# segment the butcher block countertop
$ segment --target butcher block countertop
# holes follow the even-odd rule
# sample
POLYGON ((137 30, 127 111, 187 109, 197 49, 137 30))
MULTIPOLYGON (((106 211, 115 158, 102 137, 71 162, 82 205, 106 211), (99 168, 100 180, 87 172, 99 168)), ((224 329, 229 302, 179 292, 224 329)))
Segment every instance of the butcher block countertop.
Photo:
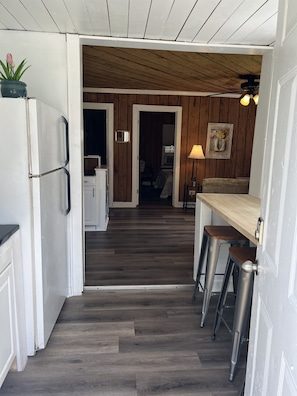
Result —
POLYGON ((247 194, 225 194, 203 193, 197 193, 197 199, 198 199, 209 207, 222 218, 244 235, 253 243, 257 245, 257 241, 255 238, 255 232, 257 225, 257 221, 260 215, 260 199, 247 194))

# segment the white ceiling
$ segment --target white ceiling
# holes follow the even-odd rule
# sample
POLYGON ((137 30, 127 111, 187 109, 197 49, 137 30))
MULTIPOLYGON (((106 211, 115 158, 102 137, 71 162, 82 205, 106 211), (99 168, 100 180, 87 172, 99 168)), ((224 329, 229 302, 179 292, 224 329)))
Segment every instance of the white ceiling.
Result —
POLYGON ((275 41, 278 0, 0 0, 0 30, 36 31, 41 32, 74 33, 89 36, 99 36, 113 38, 118 38, 171 41, 182 43, 201 43, 205 44, 271 46, 275 41))
POLYGON ((84 47, 83 53, 84 87, 92 87, 96 89, 107 88, 170 91, 230 93, 239 91, 241 82, 239 76, 243 74, 261 74, 261 56, 274 45, 276 32, 278 0, 0 0, 0 30, 8 30, 78 34, 84 47))

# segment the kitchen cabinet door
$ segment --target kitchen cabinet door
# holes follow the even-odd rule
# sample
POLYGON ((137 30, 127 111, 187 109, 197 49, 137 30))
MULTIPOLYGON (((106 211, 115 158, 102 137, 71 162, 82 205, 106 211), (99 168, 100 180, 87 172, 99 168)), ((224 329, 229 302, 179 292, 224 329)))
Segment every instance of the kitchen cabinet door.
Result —
POLYGON ((11 262, 9 262, 9 254, 0 257, 1 262, 0 264, 0 268, 7 267, 0 273, 0 318, 1 322, 0 333, 0 388, 16 356, 15 333, 15 312, 14 289, 13 272, 11 262))
POLYGON ((97 203, 95 190, 95 186, 85 186, 84 189, 85 209, 85 225, 97 225, 98 220, 97 219, 97 203))

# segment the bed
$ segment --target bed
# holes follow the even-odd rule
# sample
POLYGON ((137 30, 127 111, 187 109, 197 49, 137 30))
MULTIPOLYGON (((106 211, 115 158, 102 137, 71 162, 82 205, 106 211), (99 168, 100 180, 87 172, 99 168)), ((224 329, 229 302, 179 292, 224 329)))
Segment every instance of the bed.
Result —
POLYGON ((165 199, 171 196, 172 196, 173 176, 173 170, 171 169, 161 169, 156 178, 155 184, 154 187, 156 189, 161 189, 160 197, 161 199, 165 199))

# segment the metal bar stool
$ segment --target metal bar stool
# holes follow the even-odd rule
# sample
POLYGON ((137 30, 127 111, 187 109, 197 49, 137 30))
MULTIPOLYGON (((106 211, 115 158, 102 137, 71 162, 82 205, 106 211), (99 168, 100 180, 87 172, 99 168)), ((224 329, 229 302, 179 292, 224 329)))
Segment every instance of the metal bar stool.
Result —
POLYGON ((218 226, 206 225, 204 229, 199 260, 198 266, 195 286, 192 300, 195 301, 199 287, 203 264, 206 253, 207 251, 207 257, 205 275, 205 280, 203 292, 202 314, 200 327, 203 327, 207 314, 211 297, 215 274, 220 248, 222 244, 229 244, 232 246, 248 246, 249 242, 241 233, 231 226, 218 226))
POLYGON ((248 272, 243 268, 243 264, 249 261, 255 264, 256 254, 256 247, 230 247, 228 260, 223 283, 221 292, 219 298, 214 323, 212 340, 215 340, 217 334, 222 320, 232 334, 232 342, 231 363, 229 380, 233 381, 235 370, 239 359, 241 346, 245 340, 247 330, 247 326, 250 315, 252 299, 254 272, 252 271, 248 272), (235 307, 232 332, 223 318, 223 313, 226 301, 230 277, 234 270, 238 270, 238 278, 236 290, 236 294, 235 307))

